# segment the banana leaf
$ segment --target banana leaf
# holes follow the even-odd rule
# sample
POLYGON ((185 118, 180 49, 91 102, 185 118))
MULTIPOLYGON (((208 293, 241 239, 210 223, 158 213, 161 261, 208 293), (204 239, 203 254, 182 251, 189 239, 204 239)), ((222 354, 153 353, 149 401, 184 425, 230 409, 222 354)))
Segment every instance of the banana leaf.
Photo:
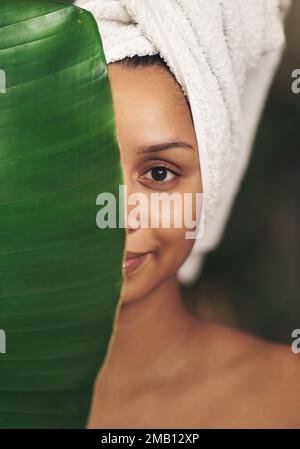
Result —
POLYGON ((95 379, 107 356, 116 318, 122 281, 122 263, 125 235, 123 228, 99 229, 96 224, 97 205, 96 198, 100 192, 110 192, 118 198, 118 188, 123 180, 112 99, 106 61, 97 25, 92 15, 70 4, 47 0, 0 0, 0 68, 7 84, 0 94, 0 326, 6 336, 6 353, 0 353, 0 428, 86 428, 95 379))

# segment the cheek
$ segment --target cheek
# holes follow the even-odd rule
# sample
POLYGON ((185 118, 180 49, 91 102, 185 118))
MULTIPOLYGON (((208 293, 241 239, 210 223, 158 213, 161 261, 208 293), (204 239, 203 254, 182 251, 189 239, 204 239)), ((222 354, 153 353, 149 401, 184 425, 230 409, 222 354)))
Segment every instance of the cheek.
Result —
POLYGON ((186 259, 190 252, 194 244, 194 240, 186 237, 195 229, 196 222, 199 218, 202 204, 201 185, 200 175, 196 174, 185 181, 181 183, 177 191, 168 192, 169 196, 164 192, 161 197, 165 194, 166 201, 161 201, 157 203, 150 201, 151 205, 149 217, 153 225, 151 231, 153 236, 159 243, 159 269, 162 276, 173 274, 177 271, 186 259), (170 200, 171 195, 174 200, 170 200))
POLYGON ((175 275, 178 270, 186 259, 190 252, 194 243, 194 240, 186 238, 186 229, 182 228, 176 228, 164 229, 160 228, 153 231, 157 240, 160 242, 160 249, 158 261, 159 265, 159 270, 162 276, 166 278, 170 276, 175 275))
POLYGON ((122 303, 127 303, 137 300, 146 295, 151 291, 175 275, 191 251, 194 241, 190 239, 185 239, 185 230, 173 228, 165 229, 158 228, 158 229, 139 230, 140 236, 144 240, 155 242, 159 250, 155 257, 147 267, 138 274, 130 279, 125 279, 122 294, 122 303))
POLYGON ((148 197, 148 222, 150 227, 155 228, 172 228, 185 230, 191 230, 195 227, 197 218, 200 212, 202 203, 202 193, 199 186, 199 182, 197 180, 193 183, 186 183, 187 185, 175 191, 159 193, 157 197, 156 194, 152 194, 151 198, 148 197))

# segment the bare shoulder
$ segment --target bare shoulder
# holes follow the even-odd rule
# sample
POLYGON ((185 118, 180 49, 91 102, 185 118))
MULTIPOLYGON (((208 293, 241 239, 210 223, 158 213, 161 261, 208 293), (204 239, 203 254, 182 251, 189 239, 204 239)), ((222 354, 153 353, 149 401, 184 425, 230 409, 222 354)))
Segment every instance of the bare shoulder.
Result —
POLYGON ((236 403, 237 414, 242 418, 244 412, 244 422, 251 423, 255 426, 260 426, 262 422, 267 427, 285 427, 300 428, 300 355, 293 352, 291 346, 272 342, 263 339, 237 329, 233 329, 219 323, 208 322, 207 327, 207 341, 211 340, 210 347, 214 349, 214 363, 221 363, 210 378, 217 380, 222 379, 222 391, 226 396, 233 409, 236 403))
POLYGON ((300 381, 296 382, 300 377, 300 353, 297 354, 292 351, 292 346, 269 341, 246 332, 226 326, 216 322, 214 323, 210 322, 210 332, 218 336, 217 340, 222 347, 223 351, 227 351, 229 355, 229 361, 231 366, 235 365, 237 369, 253 370, 253 375, 256 371, 260 375, 266 374, 270 382, 285 383, 294 380, 298 385, 298 391, 300 391, 300 381))
POLYGON ((239 330, 232 329, 229 331, 231 339, 232 338, 239 341, 236 347, 238 357, 236 361, 241 361, 241 365, 248 365, 261 374, 266 373, 268 374, 269 381, 274 381, 284 383, 293 379, 296 380, 296 376, 300 377, 300 355, 293 352, 291 345, 277 343, 270 341, 264 339, 239 330), (245 353, 245 347, 247 351, 245 353))
MULTIPOLYGON (((245 385, 254 391, 254 396, 262 411, 262 418, 265 419, 266 425, 273 427, 300 428, 300 354, 295 354, 292 350, 291 345, 287 345, 270 342, 258 338, 254 338, 253 343, 253 351, 248 360, 241 365, 241 370, 245 375, 245 385)), ((247 338, 252 340, 251 336, 247 338)))

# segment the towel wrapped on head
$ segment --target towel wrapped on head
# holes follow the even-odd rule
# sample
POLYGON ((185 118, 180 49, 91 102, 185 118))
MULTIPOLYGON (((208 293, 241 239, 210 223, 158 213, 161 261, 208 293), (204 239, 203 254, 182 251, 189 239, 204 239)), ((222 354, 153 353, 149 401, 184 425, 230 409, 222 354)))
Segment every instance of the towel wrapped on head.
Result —
POLYGON ((75 4, 91 12, 98 23, 107 63, 115 62, 126 57, 160 54, 180 85, 190 104, 197 139, 203 187, 204 234, 196 240, 189 256, 179 271, 179 280, 186 284, 193 282, 199 273, 205 254, 217 246, 222 236, 235 197, 239 189, 249 158, 256 129, 269 88, 281 56, 285 41, 283 21, 290 4, 290 0, 76 0, 75 4))

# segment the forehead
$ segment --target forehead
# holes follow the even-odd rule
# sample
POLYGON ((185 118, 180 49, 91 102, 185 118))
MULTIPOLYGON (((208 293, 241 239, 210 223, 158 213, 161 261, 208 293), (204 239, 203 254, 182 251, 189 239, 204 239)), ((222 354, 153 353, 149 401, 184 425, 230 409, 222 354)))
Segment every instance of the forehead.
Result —
POLYGON ((187 101, 179 85, 171 73, 160 67, 139 68, 133 69, 124 67, 120 64, 109 64, 108 69, 115 110, 118 133, 123 138, 150 141, 156 136, 160 139, 168 140, 176 135, 187 135, 193 131, 193 126, 187 101))

